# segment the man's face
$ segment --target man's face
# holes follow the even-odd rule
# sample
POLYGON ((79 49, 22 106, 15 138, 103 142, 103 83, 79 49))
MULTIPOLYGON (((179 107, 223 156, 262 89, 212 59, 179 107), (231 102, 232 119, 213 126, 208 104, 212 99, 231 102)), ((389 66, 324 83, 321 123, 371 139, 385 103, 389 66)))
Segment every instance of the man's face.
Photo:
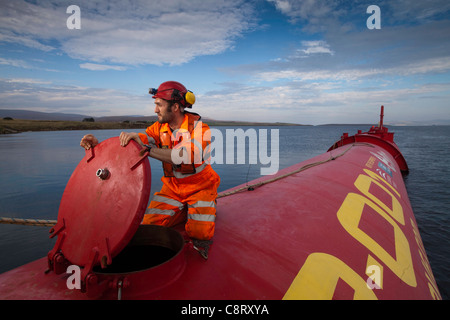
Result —
POLYGON ((174 115, 172 111, 172 107, 170 103, 169 102, 165 100, 160 98, 156 98, 154 104, 155 102, 155 113, 157 114, 158 118, 158 122, 163 123, 168 123, 173 119, 174 115))

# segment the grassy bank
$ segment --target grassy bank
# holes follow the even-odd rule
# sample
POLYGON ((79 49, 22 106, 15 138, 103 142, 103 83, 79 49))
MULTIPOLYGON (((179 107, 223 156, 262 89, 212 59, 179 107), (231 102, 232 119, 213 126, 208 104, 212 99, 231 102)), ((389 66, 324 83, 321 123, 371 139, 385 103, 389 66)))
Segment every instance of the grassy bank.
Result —
MULTIPOLYGON (((96 122, 74 121, 59 121, 37 120, 22 120, 18 119, 10 120, 0 119, 0 134, 9 134, 30 131, 51 131, 74 130, 93 130, 116 129, 144 129, 151 125, 154 122, 145 122, 141 121, 137 122, 96 122)), ((231 121, 204 121, 211 126, 250 126, 289 125, 291 124, 275 123, 255 123, 231 121)))
POLYGON ((58 121, 36 120, 19 120, 21 119, 8 120, 0 119, 0 134, 16 133, 30 131, 51 131, 74 130, 93 130, 116 129, 120 129, 145 128, 152 124, 150 123, 112 122, 93 122, 71 121, 58 121))

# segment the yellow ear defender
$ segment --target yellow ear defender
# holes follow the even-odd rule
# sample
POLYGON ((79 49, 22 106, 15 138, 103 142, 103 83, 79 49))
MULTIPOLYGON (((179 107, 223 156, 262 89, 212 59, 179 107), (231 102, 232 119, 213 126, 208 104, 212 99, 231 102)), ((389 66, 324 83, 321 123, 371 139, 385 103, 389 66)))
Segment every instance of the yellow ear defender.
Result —
POLYGON ((188 104, 193 105, 195 102, 195 96, 193 92, 189 91, 187 91, 185 95, 185 100, 188 104))

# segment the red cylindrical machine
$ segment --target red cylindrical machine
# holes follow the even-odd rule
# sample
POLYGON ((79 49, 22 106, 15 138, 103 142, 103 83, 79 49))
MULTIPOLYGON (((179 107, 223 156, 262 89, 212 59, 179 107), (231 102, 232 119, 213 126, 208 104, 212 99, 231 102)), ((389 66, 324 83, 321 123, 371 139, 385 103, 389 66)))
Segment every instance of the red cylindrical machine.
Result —
MULTIPOLYGON (((393 140, 393 134, 381 125, 365 133, 359 133, 353 136, 344 135, 326 153, 280 171, 275 175, 258 179, 245 186, 239 186, 220 194, 217 205, 216 231, 207 261, 195 250, 184 233, 182 225, 172 229, 150 226, 135 227, 135 236, 129 242, 130 228, 122 226, 124 237, 114 246, 103 238, 116 231, 113 221, 111 227, 89 246, 89 258, 76 260, 82 264, 84 287, 80 290, 66 288, 67 274, 56 274, 55 269, 44 274, 48 260, 53 267, 55 254, 59 251, 64 257, 61 269, 72 263, 70 249, 66 255, 63 244, 53 250, 49 256, 0 275, 0 299, 115 299, 119 296, 124 299, 270 299, 441 299, 425 252, 401 174, 409 169, 393 140), (21 278, 21 287, 15 284, 21 278)), ((144 213, 138 209, 131 220, 132 224, 144 213)), ((72 231, 67 228, 67 240, 72 231)), ((58 216, 58 225, 63 224, 58 216)), ((86 256, 76 251, 78 256, 86 256)))

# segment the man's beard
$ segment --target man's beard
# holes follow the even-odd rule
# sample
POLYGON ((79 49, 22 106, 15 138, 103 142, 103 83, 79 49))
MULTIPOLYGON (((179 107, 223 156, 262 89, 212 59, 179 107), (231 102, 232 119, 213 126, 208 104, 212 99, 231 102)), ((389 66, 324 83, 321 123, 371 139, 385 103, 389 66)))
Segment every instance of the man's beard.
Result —
POLYGON ((172 120, 173 116, 172 110, 171 107, 167 109, 167 113, 163 116, 164 115, 159 116, 161 117, 161 120, 158 116, 158 122, 162 124, 167 123, 171 120, 172 120))

